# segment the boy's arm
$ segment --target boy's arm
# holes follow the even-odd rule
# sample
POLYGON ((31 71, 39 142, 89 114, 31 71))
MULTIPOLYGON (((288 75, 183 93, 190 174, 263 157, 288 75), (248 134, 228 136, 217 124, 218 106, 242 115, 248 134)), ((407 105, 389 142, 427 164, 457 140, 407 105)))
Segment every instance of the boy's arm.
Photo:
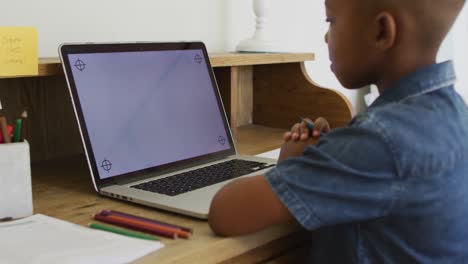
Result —
POLYGON ((233 236, 251 233, 272 225, 289 221, 293 219, 293 217, 286 207, 281 202, 265 179, 263 175, 256 176, 238 179, 224 186, 215 196, 211 204, 209 216, 209 225, 216 234, 227 236, 233 236))
MULTIPOLYGON (((289 211, 282 203, 272 189, 263 175, 243 178, 233 181, 222 188, 215 196, 211 204, 209 216, 209 225, 217 234, 229 236, 241 235, 251 233, 272 225, 289 221, 294 219, 289 211)), ((301 155, 310 142, 295 142, 291 141, 284 144, 281 149, 281 153, 278 162, 286 158, 301 155)))

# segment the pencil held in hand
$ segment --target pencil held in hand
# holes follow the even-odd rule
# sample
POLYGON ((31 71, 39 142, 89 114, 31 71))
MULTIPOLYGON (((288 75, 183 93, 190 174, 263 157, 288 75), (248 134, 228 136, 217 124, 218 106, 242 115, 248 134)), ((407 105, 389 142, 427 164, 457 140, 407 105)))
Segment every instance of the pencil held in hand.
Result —
POLYGON ((329 132, 330 128, 328 123, 325 119, 320 117, 316 119, 315 123, 311 120, 307 118, 300 117, 301 122, 293 125, 290 131, 286 132, 283 136, 284 141, 287 142, 291 140, 294 141, 301 141, 305 142, 313 138, 318 138, 325 135, 325 133, 329 132))
POLYGON ((310 137, 319 138, 317 137, 323 136, 328 132, 330 131, 330 127, 327 120, 324 118, 320 117, 315 120, 315 122, 307 118, 302 118, 301 116, 301 121, 304 123, 308 130, 309 136, 310 137))

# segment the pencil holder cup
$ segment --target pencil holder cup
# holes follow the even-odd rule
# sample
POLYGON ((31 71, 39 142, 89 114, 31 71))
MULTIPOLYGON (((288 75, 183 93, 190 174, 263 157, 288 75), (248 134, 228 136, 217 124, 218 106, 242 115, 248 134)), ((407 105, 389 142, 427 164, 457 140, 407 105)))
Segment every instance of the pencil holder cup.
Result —
POLYGON ((31 177, 30 158, 29 145, 27 141, 15 143, 0 144, 0 219, 7 218, 17 218, 29 216, 33 214, 32 194, 31 177))

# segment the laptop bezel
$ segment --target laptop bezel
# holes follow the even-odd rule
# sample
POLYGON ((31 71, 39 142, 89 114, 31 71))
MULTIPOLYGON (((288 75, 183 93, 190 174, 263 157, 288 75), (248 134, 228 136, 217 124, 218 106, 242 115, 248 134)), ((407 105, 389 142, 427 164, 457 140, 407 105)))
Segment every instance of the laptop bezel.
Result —
POLYGON ((130 182, 137 181, 180 170, 189 167, 202 165, 212 161, 221 160, 236 154, 235 144, 228 121, 220 93, 208 55, 205 45, 201 42, 143 42, 137 43, 133 42, 131 43, 70 43, 62 44, 59 48, 59 52, 64 72, 69 89, 70 94, 85 152, 86 157, 95 188, 98 193, 101 188, 115 184, 119 182, 130 182), (87 128, 73 76, 72 67, 67 56, 71 54, 90 53, 105 53, 128 52, 158 51, 173 50, 195 50, 202 50, 211 81, 222 116, 223 123, 226 130, 230 148, 226 150, 208 154, 201 156, 152 167, 103 179, 99 178, 98 166, 96 162, 87 128))

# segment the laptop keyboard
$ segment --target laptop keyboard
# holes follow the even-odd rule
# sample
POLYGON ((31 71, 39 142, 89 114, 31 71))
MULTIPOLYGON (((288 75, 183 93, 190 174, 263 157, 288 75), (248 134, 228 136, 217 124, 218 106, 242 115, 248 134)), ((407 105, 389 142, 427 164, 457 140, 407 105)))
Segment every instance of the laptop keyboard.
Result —
POLYGON ((252 161, 242 160, 235 159, 194 170, 178 174, 164 178, 151 181, 132 186, 132 188, 173 196, 198 189, 248 174, 270 167, 274 166, 274 164, 270 164, 252 161))

